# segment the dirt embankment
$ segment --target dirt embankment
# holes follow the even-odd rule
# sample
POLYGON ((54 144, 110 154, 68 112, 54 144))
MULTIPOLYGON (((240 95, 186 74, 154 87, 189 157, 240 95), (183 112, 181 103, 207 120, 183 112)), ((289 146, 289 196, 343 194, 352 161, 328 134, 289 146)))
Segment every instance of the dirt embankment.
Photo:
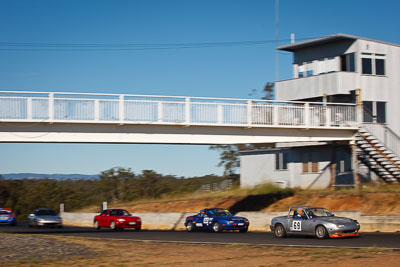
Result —
POLYGON ((400 192, 355 193, 342 193, 341 192, 299 192, 292 196, 283 194, 250 195, 243 197, 232 197, 214 198, 151 202, 132 204, 118 205, 118 207, 123 208, 135 213, 164 212, 197 212, 203 208, 211 208, 215 207, 228 209, 235 213, 242 211, 261 211, 268 212, 287 211, 290 206, 297 205, 321 206, 331 210, 345 211, 346 210, 359 210, 364 214, 400 214, 400 192))
POLYGON ((183 200, 171 201, 161 202, 163 201, 157 202, 141 203, 129 205, 123 205, 118 207, 126 209, 130 211, 139 213, 143 212, 147 213, 148 212, 197 212, 201 209, 206 208, 212 208, 216 207, 221 208, 228 209, 238 202, 244 198, 242 197, 229 197, 225 198, 211 198, 205 199, 183 200))
POLYGON ((321 206, 331 210, 360 210, 364 214, 400 214, 400 192, 370 193, 346 193, 330 192, 328 193, 299 193, 287 198, 282 199, 262 210, 267 212, 286 211, 293 205, 300 205, 321 206))

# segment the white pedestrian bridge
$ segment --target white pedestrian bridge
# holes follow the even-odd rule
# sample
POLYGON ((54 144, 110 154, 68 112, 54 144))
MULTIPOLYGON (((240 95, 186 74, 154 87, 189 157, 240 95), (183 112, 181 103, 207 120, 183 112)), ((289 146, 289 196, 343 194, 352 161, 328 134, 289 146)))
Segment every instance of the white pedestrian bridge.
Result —
POLYGON ((0 91, 0 142, 26 142, 35 143, 39 142, 58 143, 128 143, 201 144, 232 144, 319 141, 329 141, 352 140, 360 122, 359 109, 353 104, 326 103, 219 98, 109 94, 15 91, 0 91))

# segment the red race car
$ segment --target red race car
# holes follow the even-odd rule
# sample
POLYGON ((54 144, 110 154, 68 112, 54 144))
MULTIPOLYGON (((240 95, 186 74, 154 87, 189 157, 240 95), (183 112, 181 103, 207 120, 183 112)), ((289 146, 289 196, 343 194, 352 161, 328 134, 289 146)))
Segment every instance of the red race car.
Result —
POLYGON ((98 215, 94 216, 94 226, 97 230, 101 228, 110 228, 114 230, 121 230, 125 228, 134 228, 137 230, 141 230, 141 218, 139 217, 133 216, 127 211, 123 209, 105 209, 98 215))

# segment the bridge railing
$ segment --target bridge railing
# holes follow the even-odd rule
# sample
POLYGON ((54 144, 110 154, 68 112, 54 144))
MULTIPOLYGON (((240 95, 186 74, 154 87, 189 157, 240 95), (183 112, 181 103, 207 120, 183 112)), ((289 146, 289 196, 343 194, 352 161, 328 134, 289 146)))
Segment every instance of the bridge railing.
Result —
POLYGON ((244 99, 161 96, 131 95, 101 94, 65 93, 0 91, 0 121, 38 122, 99 123, 141 124, 167 124, 229 126, 270 127, 354 127, 358 125, 355 104, 325 103, 244 99))

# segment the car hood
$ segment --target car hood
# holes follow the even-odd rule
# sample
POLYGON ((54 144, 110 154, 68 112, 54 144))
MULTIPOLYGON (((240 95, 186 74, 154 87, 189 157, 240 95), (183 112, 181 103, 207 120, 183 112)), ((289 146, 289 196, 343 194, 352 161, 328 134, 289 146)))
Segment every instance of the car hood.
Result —
POLYGON ((134 216, 119 216, 117 217, 122 219, 129 220, 135 220, 140 219, 140 217, 134 216))
POLYGON ((243 221, 247 219, 243 217, 231 216, 216 216, 211 218, 220 219, 226 220, 239 221, 243 221))
POLYGON ((61 220, 61 217, 60 216, 46 215, 39 215, 41 216, 36 216, 37 219, 52 220, 61 220))
POLYGON ((316 220, 317 219, 328 222, 336 224, 342 224, 354 222, 355 220, 349 218, 341 217, 322 217, 318 218, 317 216, 316 220))

